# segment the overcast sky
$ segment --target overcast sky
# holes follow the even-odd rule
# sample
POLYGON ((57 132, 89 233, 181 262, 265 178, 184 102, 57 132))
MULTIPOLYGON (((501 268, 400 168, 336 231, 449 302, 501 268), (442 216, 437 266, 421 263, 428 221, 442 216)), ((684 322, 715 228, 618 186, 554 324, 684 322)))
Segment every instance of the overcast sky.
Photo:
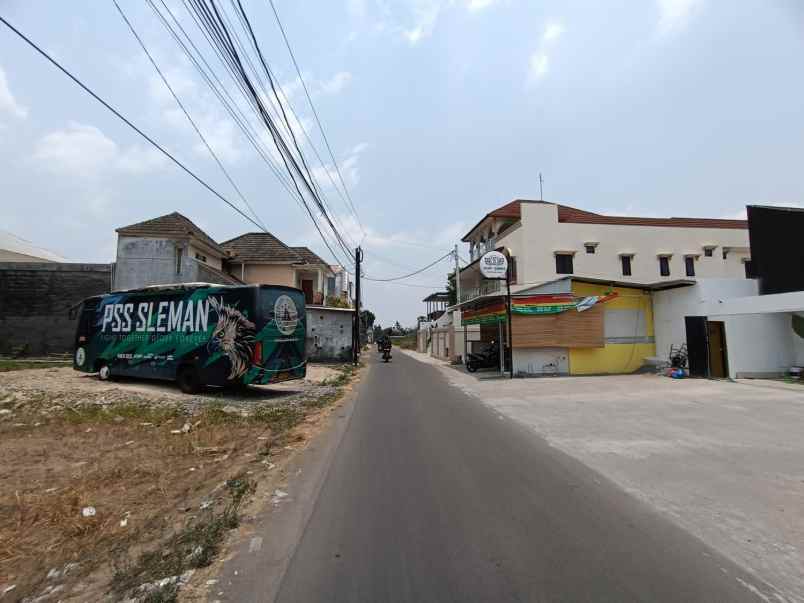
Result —
MULTIPOLYGON (((375 278, 400 275, 442 256, 482 215, 514 198, 538 198, 538 171, 545 175, 545 198, 593 211, 636 215, 738 217, 747 203, 804 205, 804 6, 796 0, 611 0, 606 2, 534 0, 275 0, 365 230, 366 272, 375 278)), ((0 227, 74 261, 114 261, 114 228, 178 210, 221 241, 255 229, 150 147, 0 25, 0 227)), ((110 2, 0 0, 0 12, 232 200, 238 198, 181 114, 110 2)), ((325 258, 331 258, 305 215, 253 151, 143 1, 124 0, 122 4, 203 131, 269 229, 289 245, 308 245, 325 258)), ((425 286, 444 288, 446 261, 407 283, 418 286, 367 284, 365 302, 385 326, 396 320, 411 326, 424 307, 425 286)), ((244 0, 268 59, 319 149, 324 151, 266 0, 244 0)), ((332 209, 351 238, 364 238, 363 233, 333 190, 327 191, 332 209)), ((179 2, 169 3, 191 25, 179 2)))

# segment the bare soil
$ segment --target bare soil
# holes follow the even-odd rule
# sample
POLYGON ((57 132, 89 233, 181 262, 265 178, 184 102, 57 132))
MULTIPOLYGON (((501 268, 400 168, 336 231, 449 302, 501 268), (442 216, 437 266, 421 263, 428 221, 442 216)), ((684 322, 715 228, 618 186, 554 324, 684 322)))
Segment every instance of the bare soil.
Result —
MULTIPOLYGON (((348 375, 335 367, 310 367, 307 381, 247 388, 236 392, 211 390, 198 396, 184 395, 174 385, 140 381, 104 382, 64 367, 0 373, 0 601, 83 601, 116 600, 130 596, 135 582, 164 579, 166 570, 189 565, 177 556, 170 564, 168 554, 151 568, 139 562, 143 554, 165 543, 189 544, 176 534, 196 534, 207 539, 215 531, 209 552, 215 553, 221 536, 212 520, 222 516, 233 528, 237 520, 224 514, 231 503, 231 484, 241 484, 239 496, 270 475, 295 442, 308 438, 310 427, 336 398, 348 375)), ((202 567, 212 562, 204 552, 204 560, 188 567, 202 567)))

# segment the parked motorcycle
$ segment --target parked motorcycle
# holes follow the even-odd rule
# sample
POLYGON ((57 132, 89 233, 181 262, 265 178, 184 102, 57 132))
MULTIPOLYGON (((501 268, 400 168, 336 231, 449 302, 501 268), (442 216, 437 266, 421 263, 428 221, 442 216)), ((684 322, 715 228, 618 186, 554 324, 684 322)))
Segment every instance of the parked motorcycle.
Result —
POLYGON ((477 353, 470 353, 467 358, 466 367, 469 372, 475 372, 481 368, 494 368, 499 367, 499 354, 495 346, 477 353))

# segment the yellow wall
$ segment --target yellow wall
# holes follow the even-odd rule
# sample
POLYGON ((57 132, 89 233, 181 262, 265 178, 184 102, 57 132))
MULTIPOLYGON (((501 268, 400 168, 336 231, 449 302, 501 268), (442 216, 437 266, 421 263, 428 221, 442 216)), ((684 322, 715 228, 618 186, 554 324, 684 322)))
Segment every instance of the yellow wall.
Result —
MULTIPOLYGON (((628 373, 636 371, 643 365, 645 357, 655 356, 655 343, 606 343, 603 348, 574 348, 569 350, 569 372, 576 375, 589 374, 628 373)), ((646 332, 638 335, 653 337, 654 332, 651 296, 648 292, 639 289, 592 284, 572 281, 572 293, 578 297, 606 294, 613 290, 618 293, 618 297, 603 304, 604 309, 642 310, 645 316, 646 332)))
MULTIPOLYGON (((281 285, 285 286, 296 287, 295 276, 295 269, 289 265, 251 264, 247 263, 245 267, 245 282, 251 284, 281 285)), ((237 263, 232 266, 232 273, 239 278, 241 276, 240 267, 237 263)))

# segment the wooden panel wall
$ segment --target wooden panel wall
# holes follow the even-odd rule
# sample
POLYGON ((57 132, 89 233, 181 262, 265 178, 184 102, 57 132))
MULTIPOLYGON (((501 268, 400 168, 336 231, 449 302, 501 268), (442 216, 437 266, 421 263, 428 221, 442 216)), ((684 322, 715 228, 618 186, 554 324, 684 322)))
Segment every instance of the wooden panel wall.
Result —
POLYGON ((570 310, 557 314, 547 315, 513 315, 512 321, 513 348, 519 348, 557 347, 578 348, 585 348, 604 347, 604 329, 603 314, 605 310, 600 304, 586 311, 582 312, 570 310))

